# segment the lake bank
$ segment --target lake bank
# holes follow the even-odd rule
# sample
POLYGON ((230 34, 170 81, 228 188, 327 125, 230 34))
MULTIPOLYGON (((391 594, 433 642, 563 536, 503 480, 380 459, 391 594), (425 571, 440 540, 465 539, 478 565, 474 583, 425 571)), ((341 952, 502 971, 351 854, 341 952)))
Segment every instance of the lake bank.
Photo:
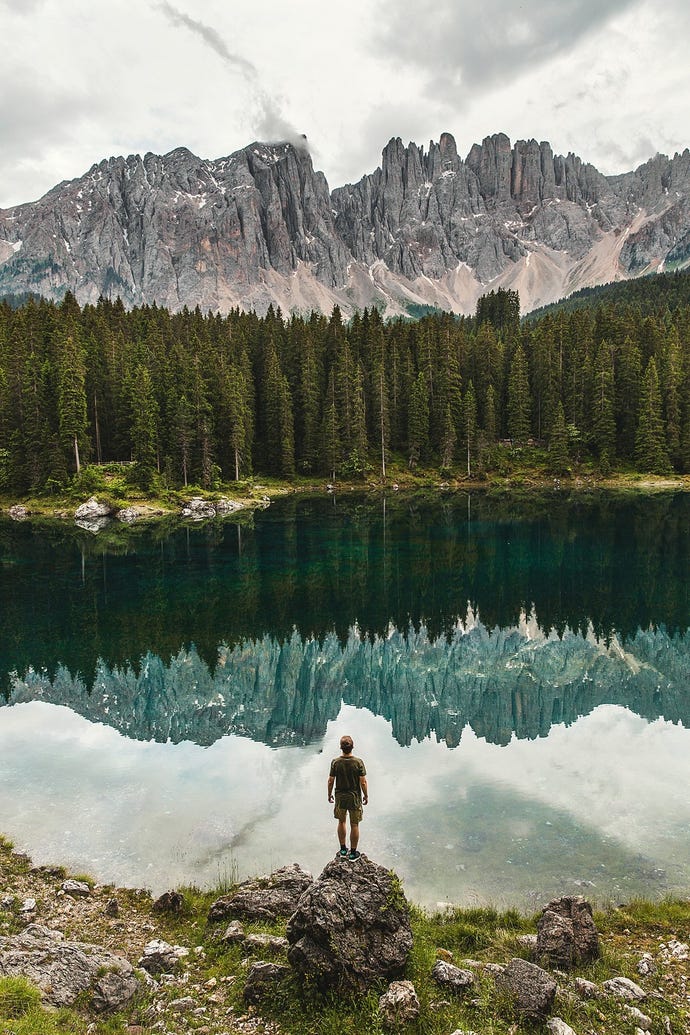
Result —
MULTIPOLYGON (((222 940, 226 925, 208 922, 209 909, 217 894, 230 892, 230 887, 205 892, 183 887, 180 912, 159 911, 148 891, 98 885, 81 873, 73 877, 88 888, 65 890, 68 873, 59 867, 37 867, 0 837, 0 937, 16 936, 32 922, 60 932, 68 939, 99 945, 137 965, 147 944, 157 938, 187 950, 168 978, 157 977, 128 1008, 111 1019, 92 1012, 86 1003, 50 1015, 36 1005, 22 1017, 2 1012, 7 1003, 0 977, 0 1019, 5 1031, 31 1035, 61 1033, 107 1035, 116 1026, 141 1035, 160 1030, 180 1035, 192 1029, 212 1035, 218 1032, 311 1035, 381 1031, 377 989, 367 996, 349 997, 333 1002, 304 987, 293 977, 286 977, 270 998, 248 1009, 243 993, 251 963, 261 958, 261 950, 247 942, 222 940)), ((580 978, 599 987, 610 978, 622 976, 640 986, 646 997, 633 1005, 651 1020, 652 1031, 681 1033, 687 1016, 690 973, 687 942, 690 902, 678 900, 652 904, 640 900, 595 912, 602 958, 567 974, 560 973, 554 1011, 578 1035, 595 1030, 601 1035, 613 1035, 641 1023, 625 1002, 613 996, 583 997, 580 978)), ((518 1023, 504 998, 497 994, 493 974, 513 957, 530 955, 523 937, 536 931, 536 917, 487 907, 428 914, 413 906, 411 916, 414 945, 404 976, 412 981, 422 1006, 418 1020, 407 1026, 408 1032, 444 1035, 456 1030, 489 1032, 499 1035, 534 1029, 518 1023), (431 968, 439 958, 471 969, 476 978, 472 994, 451 997, 430 978, 431 968)), ((243 924, 246 934, 284 936, 285 919, 243 924)))
POLYGON ((507 497, 549 493, 649 493, 690 492, 690 475, 669 477, 626 472, 601 477, 598 473, 586 471, 568 476, 554 476, 531 468, 517 469, 506 476, 492 474, 479 478, 444 478, 432 471, 414 472, 403 466, 393 468, 386 479, 368 478, 330 482, 324 478, 299 478, 288 481, 270 478, 226 483, 216 489, 208 490, 197 486, 145 493, 134 490, 122 476, 122 464, 85 468, 84 476, 66 492, 56 496, 34 495, 19 498, 0 495, 0 515, 17 520, 65 523, 74 521, 78 511, 94 499, 102 506, 104 515, 115 519, 114 527, 125 527, 137 524, 185 519, 197 521, 220 516, 243 520, 255 510, 285 496, 361 495, 372 497, 382 494, 410 495, 476 493, 507 497))

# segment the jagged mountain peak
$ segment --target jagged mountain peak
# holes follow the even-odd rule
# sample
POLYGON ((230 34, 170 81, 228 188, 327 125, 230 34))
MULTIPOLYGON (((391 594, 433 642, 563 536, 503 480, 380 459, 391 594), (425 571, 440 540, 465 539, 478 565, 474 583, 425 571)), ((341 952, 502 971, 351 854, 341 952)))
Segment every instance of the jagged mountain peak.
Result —
POLYGON ((473 145, 463 160, 450 132, 425 148, 393 136, 383 149, 380 168, 331 193, 323 173, 314 170, 306 138, 267 143, 256 141, 222 159, 201 159, 182 145, 162 155, 148 154, 104 158, 81 177, 59 184, 38 201, 0 212, 0 292, 34 291, 58 298, 69 288, 81 303, 119 294, 127 305, 156 302, 174 309, 186 305, 222 311, 237 305, 262 312, 273 302, 285 311, 340 308, 345 313, 374 304, 392 314, 425 304, 462 312, 473 311, 477 297, 491 287, 504 286, 519 289, 525 310, 552 300, 580 287, 690 262, 690 150, 670 158, 658 154, 632 172, 609 178, 575 154, 555 155, 548 141, 510 138, 500 131, 473 145))

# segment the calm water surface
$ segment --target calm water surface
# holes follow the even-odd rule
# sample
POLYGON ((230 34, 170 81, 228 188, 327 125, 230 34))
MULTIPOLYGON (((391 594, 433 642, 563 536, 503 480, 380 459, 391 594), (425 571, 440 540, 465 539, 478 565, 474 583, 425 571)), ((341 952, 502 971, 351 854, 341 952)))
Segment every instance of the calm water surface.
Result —
POLYGON ((99 533, 0 522, 0 704, 0 829, 40 862, 61 862, 104 880, 161 890, 184 882, 211 883, 297 861, 318 873, 337 847, 324 782, 341 732, 349 731, 368 766, 371 799, 362 828, 362 849, 403 876, 408 895, 423 904, 493 902, 533 907, 553 893, 582 891, 599 900, 689 892, 690 884, 690 588, 690 496, 537 496, 522 502, 456 493, 438 500, 335 498, 283 500, 243 521, 99 533))

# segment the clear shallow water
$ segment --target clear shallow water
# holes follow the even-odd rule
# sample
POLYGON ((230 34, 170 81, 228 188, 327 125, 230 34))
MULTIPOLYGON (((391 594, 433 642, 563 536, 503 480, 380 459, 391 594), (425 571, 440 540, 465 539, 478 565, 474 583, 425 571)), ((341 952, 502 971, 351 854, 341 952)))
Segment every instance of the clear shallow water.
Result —
POLYGON ((690 774, 690 610, 686 577, 690 505, 686 497, 536 499, 524 505, 459 495, 442 501, 291 500, 275 504, 249 523, 141 533, 114 553, 104 539, 54 532, 48 539, 25 526, 0 525, 1 672, 12 707, 0 709, 0 828, 40 861, 63 862, 117 883, 150 885, 156 891, 187 881, 206 882, 258 872, 294 859, 318 872, 335 849, 334 825, 324 792, 328 761, 347 727, 369 767, 372 798, 362 829, 362 849, 402 874, 408 894, 427 905, 442 901, 537 905, 551 893, 581 889, 600 899, 687 892, 690 882, 688 778, 690 774))

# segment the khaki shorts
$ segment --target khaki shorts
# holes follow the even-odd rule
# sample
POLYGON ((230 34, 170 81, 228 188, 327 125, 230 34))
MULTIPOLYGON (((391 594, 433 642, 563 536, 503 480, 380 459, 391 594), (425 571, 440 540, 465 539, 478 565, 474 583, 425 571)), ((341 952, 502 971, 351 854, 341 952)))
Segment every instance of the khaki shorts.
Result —
POLYGON ((363 809, 361 805, 357 808, 353 809, 339 808, 336 800, 333 814, 336 819, 340 821, 345 821, 348 812, 350 816, 350 823, 357 825, 363 820, 363 809))

